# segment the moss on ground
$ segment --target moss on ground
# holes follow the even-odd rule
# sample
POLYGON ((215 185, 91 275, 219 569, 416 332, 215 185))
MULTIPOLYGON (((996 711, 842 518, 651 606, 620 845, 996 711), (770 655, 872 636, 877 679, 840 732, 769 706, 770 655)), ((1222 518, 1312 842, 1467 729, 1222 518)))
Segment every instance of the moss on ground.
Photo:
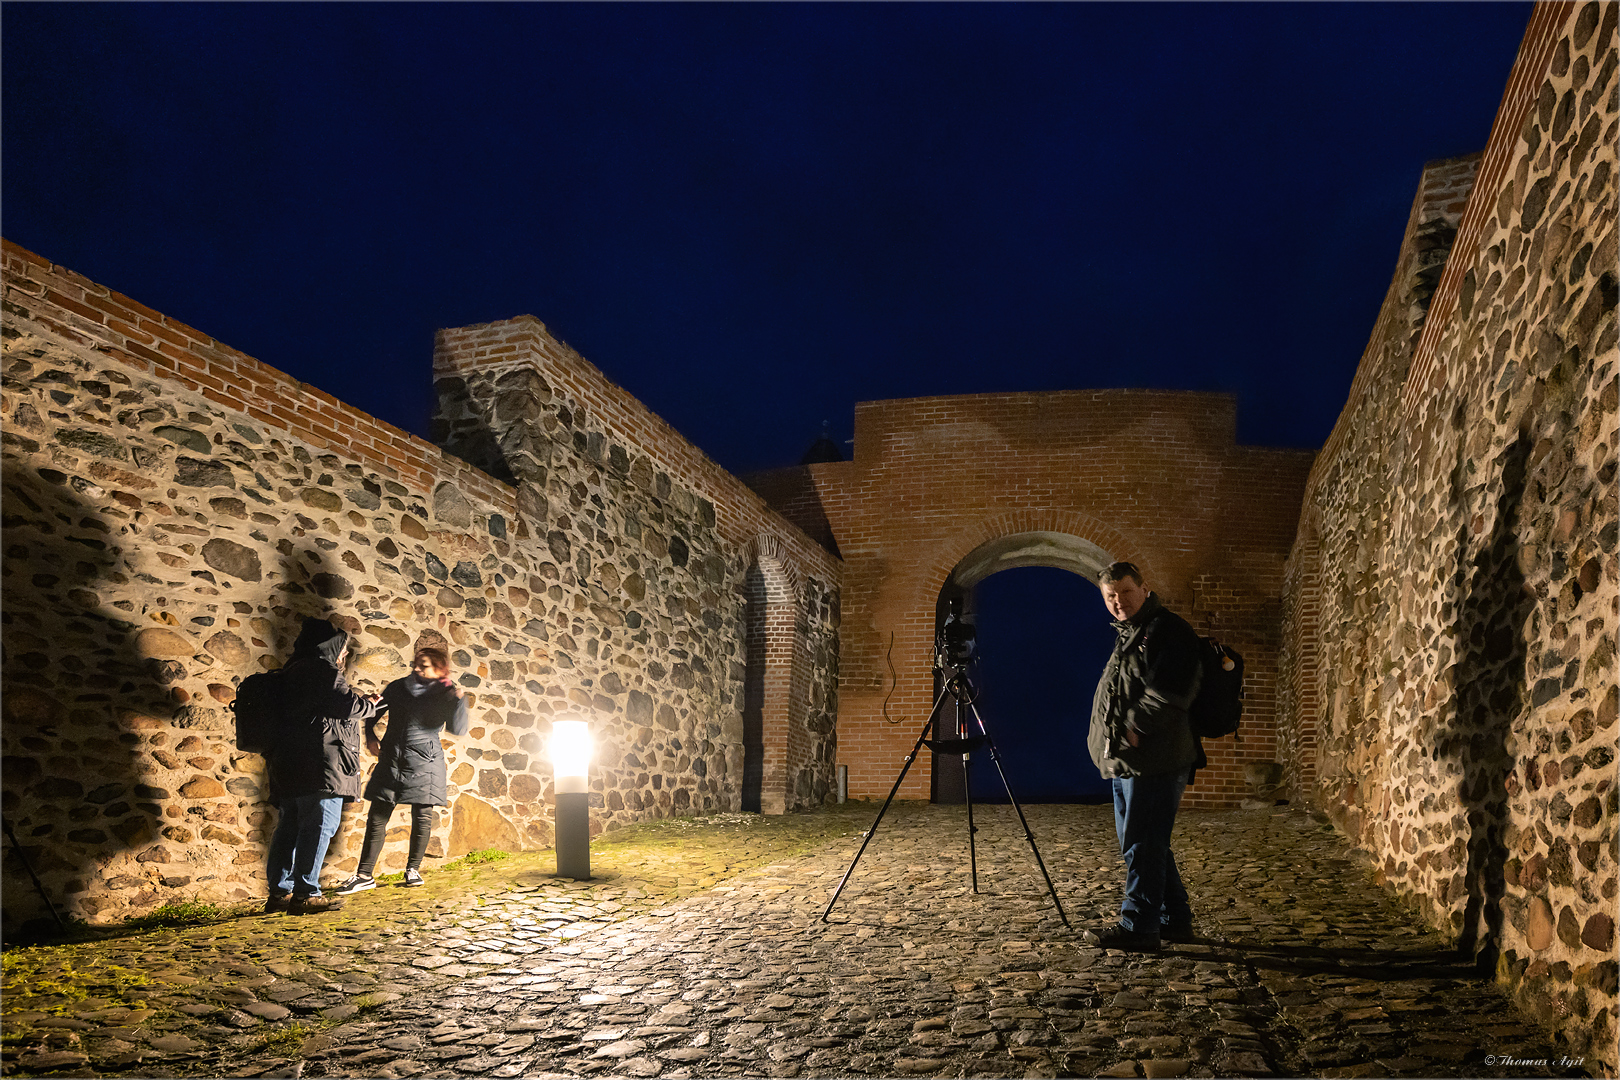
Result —
MULTIPOLYGON (((0 976, 0 1016, 7 1039, 13 1041, 42 1016, 72 1015, 98 1009, 138 1009, 156 1017, 174 1015, 174 1005, 196 981, 184 958, 226 957, 256 965, 288 965, 378 942, 427 922, 467 912, 516 888, 558 883, 553 851, 508 852, 485 850, 425 870, 426 886, 408 890, 386 886, 351 897, 343 910, 315 917, 261 916, 261 902, 234 905, 178 904, 122 924, 75 929, 78 940, 5 948, 0 976)), ((592 879, 569 887, 610 893, 615 903, 593 911, 592 919, 617 921, 714 887, 722 881, 856 835, 870 825, 874 804, 852 803, 807 813, 773 816, 726 814, 647 821, 601 835, 592 841, 592 879)))

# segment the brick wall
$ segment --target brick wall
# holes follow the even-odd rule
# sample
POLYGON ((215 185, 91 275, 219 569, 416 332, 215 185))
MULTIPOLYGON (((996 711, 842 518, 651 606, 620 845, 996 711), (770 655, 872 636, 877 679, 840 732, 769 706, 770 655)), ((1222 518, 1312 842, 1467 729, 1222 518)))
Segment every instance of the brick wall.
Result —
POLYGON ((1425 170, 1390 290, 1344 411, 1313 472, 1287 576, 1283 738, 1297 749, 1293 783, 1378 861, 1380 874, 1510 985, 1530 1012, 1564 1035, 1574 1054, 1615 1069, 1616 1023, 1616 625, 1620 620, 1620 560, 1617 556, 1616 142, 1620 132, 1615 3, 1595 3, 1536 6, 1484 154, 1476 161, 1438 162, 1425 170))
MULTIPOLYGON (((1210 743, 1211 767, 1189 794, 1189 806, 1234 806, 1248 793, 1243 766, 1275 760, 1275 690, 1283 568, 1312 454, 1234 446, 1235 403, 1223 395, 1118 390, 932 398, 862 403, 856 409, 854 459, 750 476, 753 486, 844 558, 838 762, 847 765, 852 796, 885 796, 933 702, 932 653, 940 591, 966 569, 1054 564, 1087 574, 1116 557, 1137 561, 1163 599, 1205 632, 1216 633, 1246 655, 1249 702, 1241 745, 1229 738, 1210 743)), ((931 769, 925 756, 906 778, 902 798, 929 798, 931 769)))
MULTIPOLYGON (((263 846, 275 820, 263 797, 263 761, 233 749, 228 706, 243 675, 278 664, 304 615, 330 616, 354 636, 350 681, 370 691, 403 674, 417 644, 445 644, 473 706, 472 732, 449 748, 451 807, 441 814, 431 854, 550 844, 550 777, 543 746, 552 716, 568 711, 591 719, 599 748, 592 779, 593 828, 647 816, 736 808, 742 803, 747 577, 763 561, 787 583, 771 600, 789 616, 767 643, 789 653, 761 674, 788 687, 764 717, 779 767, 758 799, 778 811, 822 799, 831 786, 840 564, 530 318, 442 333, 435 358, 443 441, 490 473, 15 245, 4 245, 3 475, 4 811, 49 889, 72 914, 103 920, 179 898, 239 899, 263 894, 263 846)), ((4 861, 8 921, 29 915, 34 891, 9 846, 4 861)), ((330 855, 329 873, 353 868, 360 821, 353 807, 330 855)), ((402 835, 384 851, 385 869, 404 863, 402 835)))

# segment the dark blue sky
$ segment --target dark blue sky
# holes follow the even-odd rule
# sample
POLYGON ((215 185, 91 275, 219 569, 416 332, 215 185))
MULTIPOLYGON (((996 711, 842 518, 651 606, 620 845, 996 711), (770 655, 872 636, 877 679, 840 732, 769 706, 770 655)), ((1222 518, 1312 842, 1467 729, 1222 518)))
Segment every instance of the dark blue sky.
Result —
POLYGON ((858 399, 1113 385, 1236 391, 1244 441, 1314 447, 1331 430, 1381 301, 1423 161, 1482 149, 1529 13, 1530 4, 743 5, 7 4, 0 13, 3 42, 3 232, 12 239, 403 427, 426 431, 432 330, 530 312, 724 465, 738 471, 794 462, 828 419, 843 441, 858 399))

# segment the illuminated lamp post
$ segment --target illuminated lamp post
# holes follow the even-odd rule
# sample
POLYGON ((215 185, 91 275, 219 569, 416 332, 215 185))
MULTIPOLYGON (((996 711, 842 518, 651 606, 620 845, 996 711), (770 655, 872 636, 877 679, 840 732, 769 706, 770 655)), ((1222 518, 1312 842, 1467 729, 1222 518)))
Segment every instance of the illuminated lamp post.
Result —
POLYGON ((550 746, 556 800, 555 825, 556 868, 558 876, 582 880, 590 879, 588 768, 593 749, 588 723, 582 720, 559 720, 553 722, 550 746))

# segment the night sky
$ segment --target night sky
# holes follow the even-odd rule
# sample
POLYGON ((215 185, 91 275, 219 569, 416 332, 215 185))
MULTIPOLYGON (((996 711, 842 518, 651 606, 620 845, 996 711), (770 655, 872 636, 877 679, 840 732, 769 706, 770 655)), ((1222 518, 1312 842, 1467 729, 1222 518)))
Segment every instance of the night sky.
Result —
POLYGON ((796 462, 827 420, 840 443, 850 437, 855 401, 936 394, 1122 386, 1226 390, 1240 395, 1240 438, 1260 445, 1319 446, 1331 428, 1378 312, 1423 161, 1482 149, 1530 10, 1530 4, 734 5, 6 4, 3 10, 3 228, 5 236, 402 427, 426 433, 433 329, 532 314, 733 472, 796 462))
MULTIPOLYGON (((3 72, 1 227, 5 236, 401 427, 427 433, 433 330, 531 313, 732 472, 794 464, 829 421, 834 439, 850 439, 855 401, 922 395, 1125 386, 1236 392, 1242 442, 1314 448, 1332 429, 1382 301, 1423 162, 1483 149, 1531 8, 1530 3, 929 5, 39 4, 7 1, 0 13, 3 72)), ((988 579, 978 597, 987 709, 1083 725, 1108 626, 1093 587, 1034 569, 988 579)), ((1016 773, 1042 753, 1001 727, 1014 781, 1058 799, 1065 781, 1016 773)))

